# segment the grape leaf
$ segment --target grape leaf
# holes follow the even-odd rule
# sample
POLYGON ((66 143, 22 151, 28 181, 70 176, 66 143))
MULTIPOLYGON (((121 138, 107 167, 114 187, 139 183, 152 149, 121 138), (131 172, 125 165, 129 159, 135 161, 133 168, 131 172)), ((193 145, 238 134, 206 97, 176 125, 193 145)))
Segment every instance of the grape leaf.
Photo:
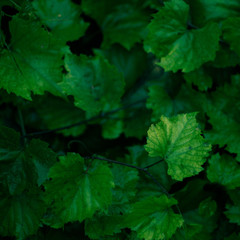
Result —
POLYGON ((200 134, 196 120, 196 113, 190 113, 188 114, 181 114, 175 117, 169 118, 162 116, 160 121, 157 125, 152 125, 148 131, 148 137, 147 144, 145 147, 149 154, 149 156, 154 157, 158 156, 164 159, 168 164, 168 174, 174 179, 181 181, 186 177, 189 177, 197 174, 204 169, 200 166, 207 160, 205 159, 208 155, 208 151, 212 148, 207 144, 206 144, 203 138, 200 134))
POLYGON ((56 159, 56 155, 53 151, 48 148, 48 144, 40 140, 33 139, 24 149, 21 145, 20 135, 12 129, 2 126, 0 126, 0 182, 6 185, 9 189, 10 194, 13 194, 21 192, 25 189, 28 184, 36 184, 40 185, 46 180, 49 168, 54 164, 56 159))
POLYGON ((174 110, 171 98, 169 96, 163 87, 157 85, 153 85, 149 87, 149 96, 147 100, 146 106, 148 109, 152 109, 152 116, 151 120, 154 122, 158 121, 162 115, 164 115, 168 117, 173 115, 174 110))
POLYGON ((98 54, 102 55, 107 58, 110 63, 116 66, 119 71, 123 73, 126 84, 126 90, 133 86, 136 81, 143 73, 146 68, 147 59, 147 55, 144 51, 141 46, 137 45, 130 49, 132 50, 127 50, 124 48, 120 46, 115 44, 110 49, 106 49, 102 50, 97 49, 94 51, 97 55, 98 54))
MULTIPOLYGON (((238 55, 239 57, 240 55, 240 48, 237 40, 239 39, 240 35, 239 26, 240 22, 240 18, 238 17, 234 17, 236 18, 229 18, 224 21, 223 24, 222 29, 223 27, 223 37, 226 42, 230 44, 231 49, 235 51, 238 55)), ((239 5, 239 10, 240 8, 240 3, 239 5)))
POLYGON ((240 207, 238 206, 234 206, 228 205, 227 207, 226 205, 227 211, 224 212, 227 217, 231 223, 235 223, 239 225, 240 225, 240 207))
POLYGON ((134 204, 133 203, 133 208, 131 212, 126 216, 123 224, 135 231, 136 231, 139 238, 143 238, 146 240, 150 240, 154 239, 157 240, 166 239, 170 239, 172 235, 176 232, 177 228, 181 227, 183 223, 183 219, 179 214, 175 214, 171 208, 171 206, 176 205, 177 201, 173 198, 169 199, 163 194, 160 198, 154 197, 150 197, 134 204))
POLYGON ((76 40, 82 36, 83 36, 89 24, 84 22, 83 20, 79 18, 81 11, 81 7, 68 0, 58 0, 53 2, 45 0, 35 0, 32 4, 39 18, 41 19, 42 23, 46 25, 57 38, 60 38, 63 42, 76 40))
POLYGON ((217 155, 213 155, 209 161, 209 166, 207 170, 207 175, 208 179, 212 182, 221 184, 225 186, 229 189, 234 189, 240 186, 240 168, 236 160, 231 157, 227 155, 222 156, 221 158, 219 154, 215 154, 217 155))
POLYGON ((61 65, 63 64, 61 51, 59 50, 60 46, 58 40, 52 37, 52 35, 43 29, 38 23, 24 20, 15 15, 10 23, 10 31, 12 36, 10 45, 8 50, 6 50, 1 54, 0 61, 1 68, 0 69, 1 78, 0 83, 0 87, 6 89, 8 93, 14 92, 13 93, 26 99, 31 100, 31 91, 35 94, 44 94, 45 91, 48 91, 55 95, 63 96, 62 90, 57 84, 62 81, 61 65))
POLYGON ((142 40, 146 33, 146 27, 148 23, 149 17, 148 13, 142 6, 141 2, 133 1, 129 3, 128 1, 114 1, 110 2, 106 0, 98 1, 97 3, 93 0, 82 0, 82 7, 85 12, 96 20, 100 26, 103 32, 103 37, 104 37, 102 45, 105 48, 110 46, 115 43, 119 43, 128 50, 132 48, 134 44, 142 40))
POLYGON ((212 79, 203 67, 200 68, 194 71, 187 73, 184 74, 184 77, 187 82, 191 84, 193 84, 197 86, 199 90, 204 91, 205 91, 212 87, 212 79))
POLYGON ((45 211, 45 205, 40 194, 39 189, 35 188, 30 188, 29 191, 25 191, 19 194, 15 195, 8 195, 2 192, 2 188, 1 187, 0 196, 0 219, 1 223, 0 228, 0 234, 3 236, 14 236, 18 239, 24 239, 28 236, 36 233, 39 227, 41 219, 45 211))
POLYGON ((110 65, 107 60, 100 56, 97 56, 93 58, 89 58, 83 55, 80 56, 80 57, 68 54, 65 58, 65 66, 68 72, 64 79, 63 83, 61 85, 67 95, 73 95, 75 100, 75 105, 80 108, 93 114, 95 114, 107 107, 114 107, 119 101, 123 93, 124 83, 123 77, 114 66, 110 65))
POLYGON ((221 32, 217 24, 215 23, 210 23, 200 29, 187 30, 187 25, 189 10, 189 6, 182 0, 171 0, 170 2, 166 2, 164 8, 154 15, 154 18, 148 26, 149 32, 147 37, 145 40, 145 48, 148 52, 152 52, 161 60, 159 65, 163 67, 165 71, 171 71, 175 72, 181 70, 184 72, 190 72, 200 67, 203 63, 214 60, 219 46, 218 42, 221 32))
POLYGON ((87 218, 91 218, 97 210, 104 210, 112 201, 112 194, 111 189, 114 185, 111 171, 106 165, 98 164, 100 162, 93 162, 88 170, 84 164, 84 160, 80 155, 73 153, 68 153, 68 155, 60 157, 60 162, 56 163, 50 170, 49 177, 51 180, 45 183, 46 193, 46 202, 50 203, 54 214, 58 217, 63 225, 66 223, 76 221, 82 221, 87 218))
POLYGON ((209 22, 214 21, 218 22, 227 18, 237 16, 239 15, 240 7, 239 1, 237 0, 227 0, 229 1, 221 0, 210 0, 212 1, 204 0, 188 0, 189 3, 191 11, 192 22, 198 26, 202 26, 209 22))

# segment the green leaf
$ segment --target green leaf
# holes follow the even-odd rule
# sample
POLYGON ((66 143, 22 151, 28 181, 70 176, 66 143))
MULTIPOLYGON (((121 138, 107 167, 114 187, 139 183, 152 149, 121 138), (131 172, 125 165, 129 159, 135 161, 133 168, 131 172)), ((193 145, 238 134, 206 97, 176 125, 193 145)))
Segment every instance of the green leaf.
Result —
POLYGON ((1 223, 0 228, 0 234, 3 236, 14 236, 18 239, 24 239, 28 236, 36 233, 40 225, 40 221, 45 211, 45 206, 39 193, 39 189, 31 188, 29 190, 13 196, 4 194, 0 191, 0 219, 1 223))
POLYGON ((56 158, 56 154, 48 148, 48 144, 40 140, 33 139, 24 149, 21 145, 20 135, 12 129, 0 125, 0 182, 7 186, 9 190, 10 194, 21 193, 25 189, 28 184, 33 185, 37 183, 39 186, 46 180, 49 169, 55 162, 56 158))
POLYGON ((97 49, 94 51, 97 55, 98 54, 102 55, 107 58, 110 63, 116 66, 119 71, 123 73, 126 84, 126 90, 130 88, 134 85, 136 81, 143 73, 146 68, 147 59, 147 55, 140 45, 135 45, 131 50, 127 50, 119 45, 114 44, 110 49, 101 50, 97 49))
POLYGON ((85 231, 88 236, 92 239, 100 239, 100 237, 105 236, 111 236, 115 234, 113 233, 120 233, 121 231, 121 222, 122 216, 112 215, 114 216, 94 216, 93 218, 89 219, 86 220, 85 225, 85 231))
POLYGON ((95 114, 102 110, 106 108, 114 107, 119 101, 123 93, 124 83, 123 77, 114 66, 110 65, 107 60, 100 56, 97 56, 92 58, 81 55, 80 57, 73 55, 68 54, 65 58, 65 66, 68 72, 65 77, 64 81, 61 85, 67 95, 73 95, 75 100, 75 105, 80 108, 90 113, 95 114))
POLYGON ((229 1, 221 0, 210 0, 212 1, 204 0, 188 0, 190 6, 191 12, 192 22, 198 26, 202 26, 209 22, 214 21, 218 22, 219 21, 224 20, 230 17, 238 16, 239 14, 240 9, 240 5, 238 0, 227 0, 229 1))
POLYGON ((102 44, 103 48, 108 47, 115 43, 118 43, 125 47, 128 51, 132 48, 135 43, 139 42, 143 39, 146 34, 146 28, 149 19, 149 15, 147 11, 143 8, 141 3, 137 3, 137 1, 128 2, 124 3, 124 1, 116 2, 110 2, 106 0, 96 3, 96 1, 90 0, 82 1, 82 6, 84 11, 95 19, 96 19, 102 30, 104 38, 102 44))
POLYGON ((224 212, 228 219, 229 219, 230 223, 235 223, 239 225, 240 225, 240 206, 229 206, 231 205, 227 206, 226 205, 227 211, 224 212))
POLYGON ((53 2, 45 0, 35 0, 32 4, 36 12, 37 16, 41 19, 42 23, 46 25, 51 31, 55 37, 60 38, 63 42, 76 40, 82 36, 83 36, 89 24, 84 22, 83 20, 79 18, 81 11, 81 7, 68 0, 58 0, 53 3, 53 2))
POLYGON ((139 238, 144 238, 145 240, 149 240, 156 239, 154 240, 170 239, 175 232, 176 232, 177 228, 181 227, 183 223, 183 219, 179 214, 175 214, 171 208, 171 206, 176 205, 177 201, 173 198, 169 199, 164 195, 158 198, 156 197, 150 197, 134 204, 132 210, 125 218, 124 224, 128 227, 137 232, 139 238))
POLYGON ((51 180, 45 183, 46 193, 46 202, 51 205, 54 214, 59 217, 62 225, 69 222, 77 221, 81 222, 87 218, 91 218, 97 210, 102 210, 108 206, 112 201, 112 194, 111 189, 114 185, 111 171, 106 165, 98 164, 100 162, 93 162, 88 170, 84 164, 84 160, 80 155, 73 153, 68 153, 67 156, 60 157, 60 162, 56 163, 50 170, 49 177, 51 180))
POLYGON ((147 100, 146 106, 148 109, 152 109, 152 111, 153 111, 151 120, 154 122, 158 121, 162 115, 164 115, 168 117, 173 115, 174 110, 173 107, 172 100, 164 89, 163 87, 157 85, 153 85, 149 87, 149 97, 147 100))
POLYGON ((48 91, 55 95, 63 96, 62 90, 57 84, 62 81, 61 65, 63 64, 62 59, 62 54, 60 50, 59 42, 55 39, 37 23, 24 20, 15 15, 10 23, 11 43, 8 50, 5 50, 0 57, 0 72, 1 76, 0 83, 0 87, 6 89, 8 93, 14 92, 13 93, 26 99, 31 100, 31 93, 38 94, 44 94, 45 91, 48 91))
MULTIPOLYGON (((231 49, 234 51, 240 56, 240 49, 239 45, 238 40, 240 36, 239 23, 240 25, 240 17, 236 17, 234 18, 229 18, 224 21, 223 24, 222 29, 223 27, 223 37, 226 42, 230 44, 231 49)), ((239 3, 239 7, 240 9, 240 5, 239 3)))
POLYGON ((240 57, 233 51, 230 50, 228 46, 222 44, 216 54, 216 57, 213 63, 211 63, 214 67, 218 68, 233 67, 237 65, 240 61, 240 57))
POLYGON ((138 176, 138 172, 136 169, 126 168, 127 167, 119 168, 119 166, 115 165, 112 168, 113 175, 114 179, 115 187, 113 190, 113 204, 116 205, 121 204, 125 204, 135 197, 136 191, 136 186, 139 178, 138 176))
POLYGON ((210 23, 200 29, 191 30, 187 30, 187 25, 189 10, 189 6, 182 0, 174 0, 165 3, 165 7, 160 10, 154 16, 154 18, 148 27, 149 31, 147 38, 145 40, 145 48, 148 52, 152 52, 161 60, 159 65, 163 67, 165 71, 171 71, 175 72, 181 70, 184 72, 190 72, 200 67, 203 63, 214 60, 219 46, 218 42, 221 32, 217 24, 215 23, 210 23))
POLYGON ((152 125, 148 131, 148 137, 147 144, 145 147, 149 154, 149 156, 154 157, 158 156, 164 159, 168 164, 168 174, 174 179, 181 181, 186 177, 189 177, 197 174, 204 169, 200 166, 206 161, 206 158, 211 147, 207 144, 206 144, 201 134, 200 130, 196 121, 196 113, 190 113, 188 114, 181 114, 175 117, 169 118, 162 116, 160 121, 157 125, 152 125))
POLYGON ((209 161, 209 166, 207 170, 207 176, 210 181, 214 183, 218 183, 223 185, 227 187, 229 189, 234 189, 240 186, 240 168, 236 160, 231 157, 227 155, 220 156, 219 154, 214 154, 209 161))
POLYGON ((220 87, 212 94, 211 99, 204 107, 206 112, 209 117, 209 122, 212 126, 212 129, 208 130, 205 135, 209 142, 213 144, 217 144, 221 147, 225 146, 227 143, 226 150, 232 153, 236 153, 240 156, 239 138, 240 140, 238 132, 240 131, 238 120, 239 118, 240 109, 240 105, 238 100, 239 98, 239 79, 240 75, 236 75, 232 77, 231 84, 226 84, 222 87, 220 87))
POLYGON ((212 87, 212 79, 208 74, 204 68, 203 67, 188 73, 183 74, 186 81, 190 84, 193 84, 197 86, 199 90, 204 91, 205 91, 209 90, 207 89, 212 87))

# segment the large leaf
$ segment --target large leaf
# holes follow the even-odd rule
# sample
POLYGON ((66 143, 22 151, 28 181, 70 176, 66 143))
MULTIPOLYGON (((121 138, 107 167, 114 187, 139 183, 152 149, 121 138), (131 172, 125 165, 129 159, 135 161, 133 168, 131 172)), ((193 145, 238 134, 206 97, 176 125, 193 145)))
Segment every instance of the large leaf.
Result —
POLYGON ((83 20, 79 18, 81 12, 81 8, 70 0, 58 0, 53 2, 45 0, 35 0, 32 4, 35 9, 37 14, 45 25, 50 28, 51 32, 57 37, 65 41, 72 41, 77 39, 84 35, 85 31, 89 24, 84 22, 83 20))
POLYGON ((9 93, 12 92, 21 97, 31 100, 31 93, 38 94, 44 94, 45 90, 57 95, 63 95, 61 88, 56 84, 62 81, 61 65, 63 64, 61 51, 59 50, 60 46, 58 41, 49 33, 42 28, 39 23, 27 21, 15 16, 10 23, 10 31, 12 36, 8 51, 7 49, 0 55, 0 72, 1 76, 0 83, 0 87, 5 88, 9 93))
POLYGON ((183 223, 183 219, 179 214, 175 214, 171 208, 171 206, 176 205, 177 201, 173 198, 169 199, 164 195, 158 198, 156 197, 150 197, 134 204, 132 210, 126 217, 124 223, 126 226, 137 232, 139 238, 143 238, 146 240, 150 240, 154 239, 157 240, 170 239, 172 235, 176 232, 177 228, 181 227, 183 223))
POLYGON ((159 156, 165 160, 168 164, 168 174, 174 179, 181 181, 183 178, 192 176, 197 174, 204 169, 200 166, 206 161, 206 157, 208 156, 208 151, 212 148, 207 144, 206 144, 201 134, 200 130, 196 121, 196 113, 190 113, 188 114, 182 114, 175 117, 169 118, 162 116, 160 121, 157 125, 152 125, 148 131, 148 137, 147 144, 145 148, 149 153, 150 156, 154 157, 159 156))
POLYGON ((124 82, 122 74, 113 66, 109 64, 107 60, 100 56, 92 58, 89 58, 83 55, 79 57, 77 56, 68 54, 65 58, 65 66, 68 72, 64 79, 64 81, 61 85, 68 96, 69 95, 73 95, 75 100, 75 105, 80 108, 84 110, 95 114, 104 109, 104 107, 115 106, 119 101, 123 93, 124 82))
POLYGON ((225 214, 231 223, 235 223, 239 225, 240 225, 240 207, 238 206, 229 206, 231 205, 227 206, 227 211, 225 211, 225 214))
POLYGON ((71 153, 66 156, 60 157, 60 162, 56 163, 50 170, 49 177, 51 180, 45 183, 46 191, 46 200, 51 206, 53 212, 59 219, 59 223, 58 227, 72 221, 82 221, 87 218, 91 218, 97 210, 104 210, 112 201, 112 194, 111 189, 114 185, 111 171, 106 165, 98 164, 100 162, 93 162, 88 169, 84 164, 84 159, 77 154, 71 153))
POLYGON ((145 41, 145 47, 147 51, 152 52, 161 60, 159 64, 161 66, 167 71, 171 71, 175 72, 181 70, 184 72, 190 72, 200 67, 203 63, 214 60, 219 45, 218 43, 220 34, 220 30, 217 24, 213 23, 209 23, 209 24, 200 29, 190 30, 187 29, 187 25, 189 10, 189 6, 182 0, 171 0, 170 2, 166 2, 164 8, 154 15, 154 18, 148 27, 149 31, 148 36, 145 41))

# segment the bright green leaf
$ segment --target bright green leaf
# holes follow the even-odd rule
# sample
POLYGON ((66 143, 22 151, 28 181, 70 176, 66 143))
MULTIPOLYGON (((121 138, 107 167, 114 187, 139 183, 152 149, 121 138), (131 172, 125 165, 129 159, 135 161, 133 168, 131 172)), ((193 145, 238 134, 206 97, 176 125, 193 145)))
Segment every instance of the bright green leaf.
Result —
POLYGON ((181 181, 183 178, 192 176, 197 174, 203 170, 202 165, 206 160, 208 153, 211 148, 208 144, 206 144, 201 134, 200 130, 196 121, 196 113, 190 113, 188 114, 182 114, 175 117, 169 118, 162 116, 160 121, 157 125, 152 125, 148 131, 148 137, 147 144, 145 148, 149 153, 149 155, 153 157, 158 156, 164 159, 168 164, 168 174, 174 179, 181 181))

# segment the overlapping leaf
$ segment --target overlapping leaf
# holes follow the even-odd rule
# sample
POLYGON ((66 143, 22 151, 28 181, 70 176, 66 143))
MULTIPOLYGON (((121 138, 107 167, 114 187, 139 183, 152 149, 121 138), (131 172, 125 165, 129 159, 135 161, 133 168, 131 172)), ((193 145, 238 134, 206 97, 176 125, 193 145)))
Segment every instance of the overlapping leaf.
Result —
POLYGON ((169 199, 164 195, 158 198, 156 197, 150 197, 134 204, 132 210, 126 217, 124 224, 131 229, 136 231, 139 238, 144 238, 145 240, 149 240, 156 239, 154 240, 170 239, 177 229, 182 226, 183 222, 182 216, 173 212, 170 206, 176 205, 177 201, 173 198, 169 199))
POLYGON ((169 119, 163 116, 162 115, 161 120, 157 125, 152 125, 148 131, 148 137, 147 144, 145 148, 149 153, 149 155, 153 157, 158 156, 164 159, 168 164, 168 174, 174 179, 181 181, 183 178, 192 176, 197 174, 203 170, 202 165, 206 160, 208 153, 211 148, 208 144, 206 144, 203 138, 200 134, 200 130, 196 121, 196 113, 191 113, 187 114, 182 114, 175 117, 169 118, 169 119))
POLYGON ((227 155, 221 157, 219 154, 217 154, 212 156, 212 157, 209 161, 209 166, 207 170, 207 174, 208 178, 211 182, 218 183, 223 185, 230 189, 234 189, 240 186, 240 168, 236 160, 231 157, 227 155))
POLYGON ((44 94, 45 91, 48 91, 55 95, 63 95, 61 88, 57 84, 62 81, 61 65, 63 65, 59 42, 49 33, 42 28, 40 24, 32 21, 27 21, 16 16, 10 21, 11 43, 8 50, 7 48, 0 56, 0 71, 1 77, 0 82, 0 86, 8 91, 8 93, 14 92, 13 93, 26 99, 31 100, 31 93, 38 94, 44 94))
POLYGON ((24 239, 28 236, 36 233, 40 225, 40 221, 44 213, 46 208, 41 196, 39 189, 35 188, 31 188, 26 191, 16 195, 9 195, 3 192, 2 186, 1 185, 0 200, 0 219, 1 223, 0 228, 0 234, 3 236, 14 236, 18 239, 24 239))
POLYGON ((61 85, 67 95, 73 95, 75 100, 75 105, 80 108, 93 114, 95 114, 104 109, 104 107, 115 106, 119 101, 123 93, 124 83, 123 77, 114 66, 110 65, 107 60, 100 56, 97 56, 93 58, 89 58, 83 55, 79 57, 74 55, 68 54, 65 58, 65 67, 68 72, 64 79, 63 83, 61 85))
POLYGON ((148 36, 145 41, 145 48, 148 52, 152 52, 161 60, 159 64, 161 66, 167 71, 171 71, 175 72, 181 70, 184 72, 190 72, 200 67, 203 63, 214 60, 218 47, 218 43, 220 35, 220 29, 216 23, 210 23, 200 29, 188 30, 187 27, 188 22, 189 6, 182 0, 174 0, 165 3, 165 7, 160 10, 154 16, 154 18, 148 27, 149 31, 148 36))
POLYGON ((32 4, 35 9, 36 13, 41 20, 51 31, 56 37, 64 41, 71 41, 76 40, 80 37, 84 35, 85 31, 90 24, 86 23, 81 19, 79 17, 81 13, 81 7, 68 0, 58 0, 53 2, 45 0, 35 0, 32 4))
POLYGON ((60 157, 60 162, 56 163, 50 170, 49 176, 51 181, 45 183, 46 191, 46 202, 51 205, 52 211, 60 221, 58 227, 66 223, 76 221, 82 221, 87 218, 91 218, 97 210, 104 210, 112 201, 112 194, 111 190, 114 185, 111 171, 106 165, 94 163, 88 168, 84 165, 84 159, 77 154, 71 153, 64 157, 60 157))
POLYGON ((9 190, 10 194, 21 193, 25 189, 28 184, 32 185, 36 184, 40 185, 46 180, 49 169, 55 162, 56 156, 54 152, 48 148, 48 144, 39 140, 32 140, 25 149, 21 146, 20 135, 12 129, 2 126, 0 128, 0 182, 7 186, 9 190))

